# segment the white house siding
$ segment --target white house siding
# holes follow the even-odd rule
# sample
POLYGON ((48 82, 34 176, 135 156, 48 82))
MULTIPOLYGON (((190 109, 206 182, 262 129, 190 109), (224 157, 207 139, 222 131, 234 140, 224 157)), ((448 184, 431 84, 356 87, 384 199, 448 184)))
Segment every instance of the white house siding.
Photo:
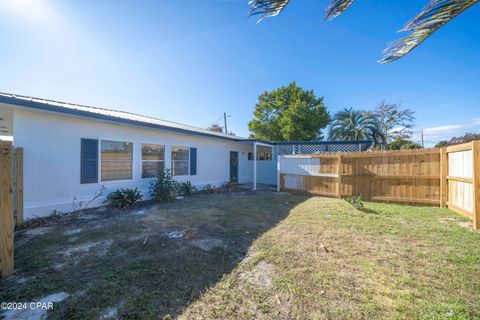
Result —
MULTIPOLYGON (((277 160, 259 160, 255 163, 257 163, 257 183, 265 184, 270 185, 277 185, 277 160)), ((248 163, 249 177, 249 181, 253 181, 253 160, 249 160, 248 163)))
POLYGON ((229 163, 230 151, 239 151, 239 183, 249 182, 248 153, 251 149, 251 144, 245 144, 227 140, 124 125, 62 115, 53 113, 32 111, 15 108, 14 113, 14 146, 24 147, 24 205, 26 218, 49 215, 55 210, 70 212, 90 201, 103 185, 106 189, 102 196, 90 204, 95 207, 101 204, 108 193, 122 187, 137 188, 144 194, 144 199, 148 199, 149 179, 141 179, 141 143, 165 144, 165 164, 169 169, 171 157, 171 146, 197 147, 197 176, 174 177, 179 181, 190 181, 201 189, 206 183, 219 186, 229 180, 229 163), (80 162, 81 138, 100 139, 133 142, 133 180, 104 182, 89 184, 80 184, 80 162))

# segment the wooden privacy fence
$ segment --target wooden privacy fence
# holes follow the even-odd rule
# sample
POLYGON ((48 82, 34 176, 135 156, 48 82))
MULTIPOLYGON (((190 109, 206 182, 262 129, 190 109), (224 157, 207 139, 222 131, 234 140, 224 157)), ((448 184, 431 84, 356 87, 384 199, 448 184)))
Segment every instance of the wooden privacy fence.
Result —
POLYGON ((442 169, 445 180, 442 179, 442 186, 446 194, 446 204, 450 209, 471 219, 476 229, 480 229, 480 141, 476 141, 466 144, 451 146, 442 150, 444 155, 446 164, 442 169))
POLYGON ((14 231, 15 223, 23 223, 23 148, 13 148, 12 143, 8 141, 0 141, 0 269, 1 277, 5 277, 11 274, 14 268, 14 231))
POLYGON ((279 157, 279 182, 280 190, 301 191, 316 195, 339 197, 360 196, 368 200, 448 206, 454 210, 472 219, 476 228, 480 228, 480 196, 479 192, 480 184, 480 141, 466 144, 438 149, 403 150, 399 151, 382 151, 283 156, 279 157))

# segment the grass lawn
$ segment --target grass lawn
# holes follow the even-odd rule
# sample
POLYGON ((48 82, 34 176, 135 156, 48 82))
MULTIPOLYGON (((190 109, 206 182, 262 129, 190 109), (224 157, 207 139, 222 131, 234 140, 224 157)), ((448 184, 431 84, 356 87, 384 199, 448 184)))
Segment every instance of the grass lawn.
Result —
POLYGON ((465 219, 446 209, 367 203, 361 212, 343 200, 266 192, 251 194, 235 193, 198 195, 165 205, 147 204, 129 211, 109 210, 94 210, 50 221, 51 226, 28 229, 16 238, 16 271, 14 276, 0 282, 0 301, 36 301, 51 294, 66 292, 69 298, 57 303, 47 316, 52 319, 87 319, 110 318, 147 319, 177 318, 188 319, 373 319, 384 318, 407 319, 480 319, 480 233, 472 230, 465 219))

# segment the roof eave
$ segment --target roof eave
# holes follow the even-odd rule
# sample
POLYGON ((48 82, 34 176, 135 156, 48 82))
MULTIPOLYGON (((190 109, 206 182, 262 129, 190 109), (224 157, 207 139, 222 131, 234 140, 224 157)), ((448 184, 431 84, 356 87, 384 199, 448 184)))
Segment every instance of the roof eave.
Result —
POLYGON ((0 103, 23 107, 32 109, 76 116, 98 120, 105 121, 149 128, 158 129, 191 135, 234 141, 239 142, 247 140, 245 139, 233 136, 231 137, 223 136, 195 131, 186 129, 172 127, 128 119, 112 116, 94 113, 86 111, 70 109, 44 103, 40 103, 35 101, 22 100, 12 97, 0 96, 0 103))

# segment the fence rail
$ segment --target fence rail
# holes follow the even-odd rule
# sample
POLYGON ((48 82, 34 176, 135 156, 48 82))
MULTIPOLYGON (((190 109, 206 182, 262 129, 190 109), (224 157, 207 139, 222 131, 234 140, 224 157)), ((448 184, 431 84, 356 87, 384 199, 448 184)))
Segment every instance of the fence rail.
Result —
POLYGON ((280 165, 279 177, 281 190, 302 191, 317 195, 340 197, 355 196, 359 195, 366 199, 380 201, 446 206, 472 219, 476 228, 480 228, 480 158, 480 142, 473 142, 467 144, 438 149, 405 150, 399 151, 382 151, 283 156, 279 157, 280 165))

